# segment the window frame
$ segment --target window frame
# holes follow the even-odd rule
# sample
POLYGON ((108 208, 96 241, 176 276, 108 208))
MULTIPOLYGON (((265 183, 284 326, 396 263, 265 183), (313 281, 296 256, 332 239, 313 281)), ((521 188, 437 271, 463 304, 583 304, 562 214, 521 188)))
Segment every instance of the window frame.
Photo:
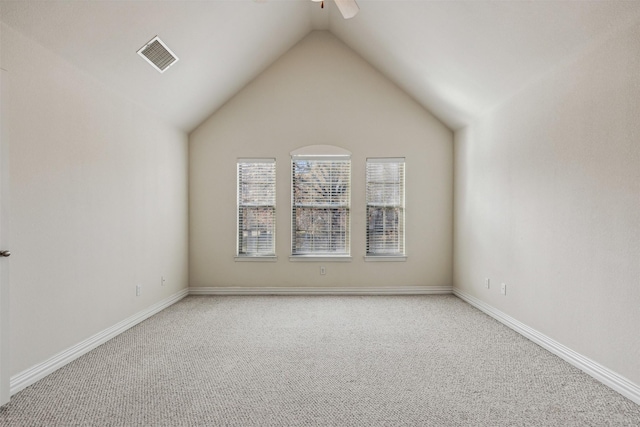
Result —
MULTIPOLYGON (((306 261, 310 262, 319 261, 335 261, 342 262, 351 260, 351 199, 352 179, 351 181, 352 170, 351 153, 338 147, 328 146, 310 146, 295 151, 291 153, 290 177, 291 181, 291 207, 290 211, 291 215, 290 221, 291 229, 290 261, 306 261), (297 252, 296 248, 297 224, 295 187, 296 189, 295 174, 295 169, 297 161, 343 162, 348 164, 347 199, 346 204, 338 208, 346 209, 345 238, 345 252, 297 252)), ((326 205, 316 208, 319 209, 327 209, 326 205)), ((306 205, 306 208, 313 208, 306 205)))
POLYGON ((277 171, 275 158, 238 158, 236 164, 236 174, 237 178, 236 187, 236 195, 237 199, 236 208, 236 253, 234 260, 239 262, 250 261, 268 262, 273 261, 277 261, 276 249, 277 199, 277 171), (273 209, 272 218, 272 222, 270 227, 272 239, 272 247, 273 251, 267 252, 255 252, 241 253, 241 247, 243 242, 241 240, 241 227, 243 222, 241 219, 241 209, 246 208, 264 208, 269 207, 273 209), (242 185, 247 181, 241 181, 241 164, 269 164, 273 165, 271 171, 272 175, 271 180, 273 195, 273 204, 243 204, 241 200, 242 196, 242 185))
MULTIPOLYGON (((365 172, 365 213, 366 217, 365 242, 365 261, 370 262, 402 262, 407 260, 406 249, 406 159, 403 157, 372 157, 366 159, 365 172), (399 247, 398 252, 370 252, 370 208, 374 206, 370 199, 370 186, 372 182, 370 179, 370 165, 384 163, 392 163, 400 165, 402 169, 400 173, 399 192, 400 198, 399 203, 384 204, 382 207, 394 208, 399 209, 398 224, 398 243, 399 247)), ((376 208, 381 208, 379 204, 376 208)))

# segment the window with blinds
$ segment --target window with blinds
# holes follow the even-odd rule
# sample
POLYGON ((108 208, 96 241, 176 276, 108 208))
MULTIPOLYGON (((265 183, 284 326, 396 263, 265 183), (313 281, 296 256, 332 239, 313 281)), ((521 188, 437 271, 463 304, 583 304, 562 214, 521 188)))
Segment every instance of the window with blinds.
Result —
POLYGON ((339 256, 348 256, 350 252, 349 242, 350 212, 350 187, 351 161, 349 156, 292 156, 292 255, 339 256))
POLYGON ((367 256, 405 256, 404 204, 405 158, 368 158, 366 165, 367 220, 366 251, 367 256))
POLYGON ((275 159, 239 159, 237 163, 237 181, 238 185, 237 200, 237 257, 245 257, 275 256, 275 221, 276 199, 276 166, 275 159))

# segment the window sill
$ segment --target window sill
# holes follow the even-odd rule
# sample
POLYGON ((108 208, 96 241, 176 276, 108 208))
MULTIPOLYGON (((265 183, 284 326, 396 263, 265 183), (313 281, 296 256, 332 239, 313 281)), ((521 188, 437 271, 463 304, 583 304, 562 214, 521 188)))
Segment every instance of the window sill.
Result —
POLYGON ((400 255, 398 256, 365 256, 364 259, 367 262, 406 262, 408 256, 404 255, 400 255))
POLYGON ((277 260, 277 256, 235 256, 234 258, 235 262, 276 262, 277 260))
POLYGON ((335 256, 329 255, 325 256, 319 255, 289 255, 289 261, 298 262, 350 262, 352 259, 352 257, 348 255, 342 256, 335 256))

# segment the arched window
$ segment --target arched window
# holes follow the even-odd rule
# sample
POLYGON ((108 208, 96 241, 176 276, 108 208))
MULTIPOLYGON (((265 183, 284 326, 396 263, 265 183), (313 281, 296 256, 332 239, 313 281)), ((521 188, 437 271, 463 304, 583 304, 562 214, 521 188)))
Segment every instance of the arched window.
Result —
POLYGON ((341 148, 327 145, 315 145, 302 148, 291 153, 292 173, 292 245, 291 252, 292 258, 317 257, 350 257, 350 199, 351 153, 341 148))

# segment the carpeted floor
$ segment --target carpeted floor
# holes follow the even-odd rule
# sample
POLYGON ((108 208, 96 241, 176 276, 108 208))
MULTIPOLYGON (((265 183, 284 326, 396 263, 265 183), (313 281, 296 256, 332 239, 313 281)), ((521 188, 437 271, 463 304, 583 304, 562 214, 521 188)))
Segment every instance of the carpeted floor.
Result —
POLYGON ((455 297, 449 296, 322 296, 202 297, 190 296, 15 395, 10 403, 0 410, 0 425, 23 426, 227 426, 577 426, 640 426, 640 407, 455 297))

